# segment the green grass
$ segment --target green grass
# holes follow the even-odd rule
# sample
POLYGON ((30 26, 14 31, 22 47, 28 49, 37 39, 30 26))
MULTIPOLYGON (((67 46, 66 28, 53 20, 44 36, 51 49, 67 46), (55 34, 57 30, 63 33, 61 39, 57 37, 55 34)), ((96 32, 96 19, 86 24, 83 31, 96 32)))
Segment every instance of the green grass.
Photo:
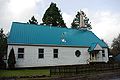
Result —
POLYGON ((49 69, 25 69, 23 70, 0 70, 0 77, 9 77, 22 76, 30 76, 41 75, 45 75, 49 76, 50 74, 49 69))

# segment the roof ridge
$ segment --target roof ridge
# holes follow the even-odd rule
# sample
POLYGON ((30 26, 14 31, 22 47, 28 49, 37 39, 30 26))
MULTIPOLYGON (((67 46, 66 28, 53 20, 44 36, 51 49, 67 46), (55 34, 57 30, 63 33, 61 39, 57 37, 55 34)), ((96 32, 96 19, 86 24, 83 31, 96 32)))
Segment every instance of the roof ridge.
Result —
POLYGON ((53 28, 66 29, 71 30, 82 31, 85 32, 86 31, 91 32, 93 31, 84 30, 80 29, 78 30, 78 29, 66 28, 54 26, 44 25, 38 25, 25 23, 17 22, 12 22, 12 24, 21 24, 28 25, 32 25, 42 27, 48 27, 53 28))

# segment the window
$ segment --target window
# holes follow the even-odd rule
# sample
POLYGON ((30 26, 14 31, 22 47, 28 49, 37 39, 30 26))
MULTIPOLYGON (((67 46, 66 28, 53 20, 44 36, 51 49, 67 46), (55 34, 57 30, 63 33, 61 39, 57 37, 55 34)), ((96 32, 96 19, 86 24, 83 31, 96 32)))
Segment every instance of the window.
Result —
POLYGON ((18 48, 18 53, 24 53, 24 48, 18 48))
POLYGON ((24 58, 24 54, 18 54, 18 58, 24 58))
POLYGON ((58 53, 58 49, 54 49, 54 53, 58 53))
POLYGON ((92 52, 92 57, 94 57, 94 54, 92 52))
POLYGON ((38 57, 39 58, 44 58, 44 49, 38 49, 38 54, 39 52, 38 57))
POLYGON ((39 53, 44 53, 44 49, 39 49, 39 53))
POLYGON ((105 57, 105 54, 102 54, 102 57, 105 57))
POLYGON ((58 58, 58 49, 53 49, 53 53, 55 54, 53 54, 54 58, 58 58))
POLYGON ((39 54, 39 58, 44 58, 44 54, 39 54))
POLYGON ((55 54, 54 52, 54 58, 58 58, 58 54, 55 54))
POLYGON ((103 51, 102 49, 102 53, 105 53, 104 49, 103 51))
POLYGON ((76 57, 78 57, 82 54, 81 53, 78 49, 75 53, 76 57))
POLYGON ((18 58, 24 58, 24 48, 18 48, 18 58))

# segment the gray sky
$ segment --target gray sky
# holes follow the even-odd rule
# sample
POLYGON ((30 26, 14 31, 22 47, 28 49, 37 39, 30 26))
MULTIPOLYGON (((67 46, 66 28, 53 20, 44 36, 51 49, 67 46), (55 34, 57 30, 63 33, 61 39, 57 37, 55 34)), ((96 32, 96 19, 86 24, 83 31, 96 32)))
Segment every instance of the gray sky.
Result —
POLYGON ((104 39, 104 41, 110 45, 111 45, 112 41, 115 37, 117 37, 120 32, 120 0, 0 0, 0 28, 2 28, 4 29, 6 33, 10 31, 11 26, 12 22, 21 22, 25 23, 34 15, 40 24, 42 21, 41 22, 43 15, 44 14, 46 10, 49 6, 51 2, 55 2, 61 11, 63 17, 68 27, 70 27, 70 25, 78 10, 79 12, 80 8, 82 10, 86 13, 87 17, 89 17, 92 24, 92 30, 100 39, 104 39))

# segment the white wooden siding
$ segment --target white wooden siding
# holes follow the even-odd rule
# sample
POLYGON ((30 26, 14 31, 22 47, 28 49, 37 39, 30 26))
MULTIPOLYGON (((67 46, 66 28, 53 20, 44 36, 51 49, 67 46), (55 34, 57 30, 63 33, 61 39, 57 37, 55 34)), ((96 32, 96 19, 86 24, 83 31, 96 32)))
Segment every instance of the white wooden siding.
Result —
MULTIPOLYGON (((12 45, 8 45, 8 56, 9 54, 11 49, 13 48, 15 53, 16 61, 16 67, 37 67, 50 66, 65 65, 74 65, 81 64, 85 64, 89 63, 87 61, 90 57, 88 50, 88 48, 82 48, 66 47, 49 47, 33 46, 22 46, 12 45), (18 48, 24 48, 24 58, 22 59, 18 59, 18 48), (44 50, 44 57, 43 59, 39 59, 38 56, 39 52, 38 54, 38 50, 39 48, 43 48, 44 50), (58 58, 54 58, 53 55, 53 49, 58 49, 58 58), (76 50, 80 50, 81 54, 80 57, 76 57, 75 52, 76 50)), ((104 61, 107 62, 108 60, 108 53, 106 48, 105 51, 105 56, 104 61)), ((101 58, 101 54, 99 55, 101 59, 99 59, 103 61, 102 56, 101 58)))

